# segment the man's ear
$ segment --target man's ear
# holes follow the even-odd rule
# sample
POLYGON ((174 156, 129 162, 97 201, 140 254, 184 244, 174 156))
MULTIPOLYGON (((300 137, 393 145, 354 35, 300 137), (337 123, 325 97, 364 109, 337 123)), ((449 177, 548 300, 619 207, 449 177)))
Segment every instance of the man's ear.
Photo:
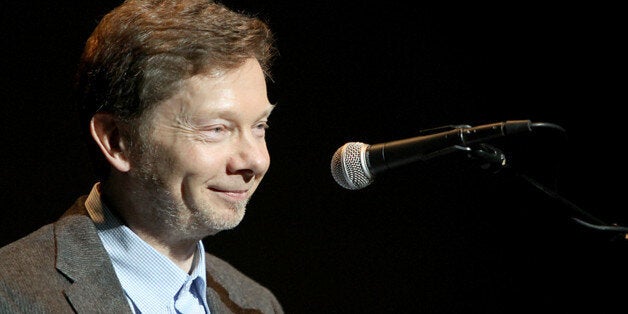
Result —
POLYGON ((110 164, 120 172, 126 172, 130 170, 129 152, 125 141, 120 133, 120 126, 112 114, 108 113, 101 112, 94 114, 90 122, 90 132, 93 138, 110 164))

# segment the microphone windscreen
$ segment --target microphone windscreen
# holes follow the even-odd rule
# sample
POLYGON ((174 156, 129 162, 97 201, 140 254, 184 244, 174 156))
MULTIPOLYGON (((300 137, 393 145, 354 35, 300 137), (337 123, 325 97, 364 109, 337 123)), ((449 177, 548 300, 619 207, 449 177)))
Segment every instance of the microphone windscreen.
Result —
POLYGON ((366 160, 366 149, 369 145, 359 142, 349 142, 337 149, 331 160, 331 172, 334 179, 338 184, 344 188, 354 190, 360 189, 366 187, 373 181, 366 160))

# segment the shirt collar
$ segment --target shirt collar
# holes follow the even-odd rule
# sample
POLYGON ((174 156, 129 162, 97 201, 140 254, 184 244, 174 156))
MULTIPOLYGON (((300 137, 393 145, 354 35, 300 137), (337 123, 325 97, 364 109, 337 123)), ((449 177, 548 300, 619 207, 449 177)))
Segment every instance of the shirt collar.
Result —
POLYGON ((99 190, 99 182, 92 189, 85 203, 88 213, 95 223, 98 233, 110 257, 119 280, 127 296, 142 313, 169 312, 174 310, 174 300, 180 289, 184 286, 189 286, 190 281, 194 283, 201 299, 207 310, 206 293, 206 276, 204 248, 202 241, 198 242, 191 273, 187 274, 170 260, 141 239, 130 229, 119 221, 101 200, 99 190))

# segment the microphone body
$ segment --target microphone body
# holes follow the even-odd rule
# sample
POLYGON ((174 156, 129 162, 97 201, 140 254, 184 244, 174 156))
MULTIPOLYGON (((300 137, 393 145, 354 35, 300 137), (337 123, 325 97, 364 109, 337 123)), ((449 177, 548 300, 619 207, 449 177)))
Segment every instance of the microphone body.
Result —
POLYGON ((337 183, 345 188, 354 190, 363 188, 370 184, 375 176, 387 170, 418 161, 423 161, 452 152, 461 150, 466 151, 470 150, 469 145, 488 140, 513 134, 531 131, 531 122, 527 120, 514 120, 483 125, 475 127, 465 126, 438 133, 371 145, 358 142, 349 142, 337 149, 332 159, 331 165, 332 175, 337 183))

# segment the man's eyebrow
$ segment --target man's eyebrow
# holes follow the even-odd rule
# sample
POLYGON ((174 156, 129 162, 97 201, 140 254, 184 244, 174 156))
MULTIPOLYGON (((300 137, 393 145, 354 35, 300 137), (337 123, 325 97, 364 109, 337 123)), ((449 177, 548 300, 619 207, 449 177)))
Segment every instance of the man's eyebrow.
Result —
MULTIPOLYGON (((194 120, 198 118, 202 119, 207 117, 207 113, 198 114, 200 113, 196 113, 189 115, 183 115, 178 119, 180 123, 184 123, 192 125, 194 120)), ((211 115, 222 116, 229 118, 234 117, 238 115, 238 111, 228 110, 222 110, 218 109, 211 111, 211 115)), ((263 110, 261 114, 255 119, 258 120, 269 117, 276 105, 274 104, 269 104, 267 108, 263 110)))
POLYGON ((265 117, 269 117, 272 112, 276 106, 276 104, 270 104, 266 110, 259 116, 260 119, 265 117))

